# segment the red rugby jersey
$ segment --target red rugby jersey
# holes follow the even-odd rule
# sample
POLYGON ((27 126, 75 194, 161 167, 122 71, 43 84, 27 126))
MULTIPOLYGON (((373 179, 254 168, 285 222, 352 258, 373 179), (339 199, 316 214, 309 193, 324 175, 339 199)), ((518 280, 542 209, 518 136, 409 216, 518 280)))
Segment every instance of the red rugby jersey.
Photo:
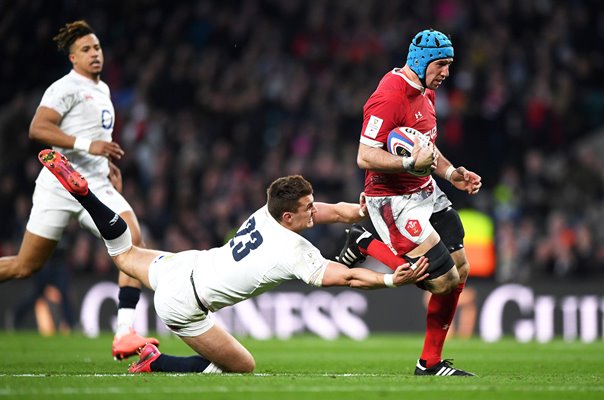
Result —
MULTIPOLYGON (((377 88, 364 105, 364 119, 361 133, 360 142, 371 147, 379 147, 387 151, 387 138, 391 130, 397 127, 411 127, 428 136, 433 143, 437 135, 435 106, 435 94, 433 90, 425 89, 411 81, 400 68, 395 68, 382 78, 377 88)), ((372 196, 378 196, 401 195, 416 192, 431 179, 431 176, 419 177, 405 172, 397 173, 385 173, 367 170, 365 174, 365 194, 372 196)))

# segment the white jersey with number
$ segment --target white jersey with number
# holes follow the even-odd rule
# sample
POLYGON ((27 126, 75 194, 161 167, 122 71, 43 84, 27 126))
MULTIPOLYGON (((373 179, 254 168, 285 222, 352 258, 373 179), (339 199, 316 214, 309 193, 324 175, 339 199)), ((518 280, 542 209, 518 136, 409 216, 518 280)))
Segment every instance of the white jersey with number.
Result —
POLYGON ((283 282, 298 279, 315 286, 321 286, 324 273, 329 261, 323 257, 318 249, 302 236, 283 227, 270 215, 266 205, 253 214, 241 227, 234 238, 221 247, 199 252, 195 262, 193 275, 198 294, 209 310, 214 311, 260 294, 275 287, 283 282))
MULTIPOLYGON (((40 105, 54 110, 60 114, 62 118, 59 125, 60 129, 68 135, 94 140, 111 141, 115 118, 115 112, 111 101, 109 87, 102 81, 96 82, 83 76, 73 70, 52 84, 45 92, 41 101, 40 105)), ((92 185, 98 180, 106 180, 109 172, 108 162, 106 158, 67 148, 53 147, 66 156, 77 171, 83 175, 92 185)), ((46 168, 42 168, 36 183, 50 189, 62 188, 61 184, 46 168)))

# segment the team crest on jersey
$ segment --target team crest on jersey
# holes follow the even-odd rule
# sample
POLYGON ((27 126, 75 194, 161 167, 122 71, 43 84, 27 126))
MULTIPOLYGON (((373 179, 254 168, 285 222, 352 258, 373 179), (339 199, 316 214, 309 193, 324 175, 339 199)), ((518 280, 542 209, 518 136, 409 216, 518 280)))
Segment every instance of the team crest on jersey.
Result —
POLYGON ((321 260, 317 257, 315 253, 311 251, 304 253, 303 256, 307 264, 314 268, 319 268, 321 265, 321 260))
POLYGON ((367 125, 363 134, 368 137, 375 139, 376 138, 383 123, 383 119, 380 118, 375 116, 371 115, 367 125))
POLYGON ((414 219, 409 219, 406 224, 405 229, 412 237, 417 237, 421 234, 422 230, 421 225, 418 220, 414 219))

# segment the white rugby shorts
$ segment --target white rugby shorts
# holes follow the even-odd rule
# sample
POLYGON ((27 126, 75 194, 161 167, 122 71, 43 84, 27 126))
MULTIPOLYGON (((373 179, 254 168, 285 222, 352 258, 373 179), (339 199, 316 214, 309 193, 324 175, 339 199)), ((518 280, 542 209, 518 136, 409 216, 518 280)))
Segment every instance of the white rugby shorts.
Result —
POLYGON ((191 250, 173 254, 169 253, 158 256, 151 264, 149 270, 149 281, 151 286, 155 291, 154 304, 157 315, 164 324, 178 336, 192 337, 201 335, 214 326, 214 322, 210 315, 199 308, 190 279, 199 250, 191 250))
POLYGON ((434 189, 435 202, 433 214, 444 210, 452 206, 452 203, 447 196, 434 181, 433 183, 434 189))
MULTIPOLYGON (((89 214, 57 181, 58 187, 50 187, 36 183, 32 201, 32 207, 26 228, 29 232, 48 239, 58 241, 72 216, 76 217, 81 226, 87 229, 100 239, 100 233, 89 214)), ((89 187, 99 199, 103 203, 118 214, 133 210, 125 199, 111 184, 109 180, 104 180, 96 182, 89 182, 89 187)))
POLYGON ((425 189, 416 193, 408 195, 366 197, 368 211, 372 222, 380 238, 400 255, 404 255, 427 239, 434 230, 429 221, 434 209, 436 198, 432 190, 425 189))

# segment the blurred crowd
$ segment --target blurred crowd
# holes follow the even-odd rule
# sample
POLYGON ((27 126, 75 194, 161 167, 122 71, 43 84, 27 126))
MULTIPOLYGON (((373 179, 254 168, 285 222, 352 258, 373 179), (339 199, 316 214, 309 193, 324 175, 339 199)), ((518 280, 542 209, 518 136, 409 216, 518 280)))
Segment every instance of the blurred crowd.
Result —
MULTIPOLYGON (((173 251, 220 245, 248 214, 265 203, 265 187, 278 176, 300 172, 314 184, 316 201, 357 201, 364 176, 355 163, 362 118, 362 106, 385 72, 404 63, 410 39, 418 31, 430 26, 451 35, 456 55, 449 80, 437 91, 438 146, 450 160, 482 174, 485 188, 473 199, 442 185, 458 208, 473 207, 493 217, 498 261, 497 278, 503 281, 524 281, 536 277, 591 277, 604 272, 604 186, 604 163, 593 135, 604 125, 604 65, 604 7, 597 1, 509 0, 477 1, 444 0, 412 1, 293 0, 187 1, 14 0, 0 3, 0 150, 0 221, 0 255, 16 254, 27 221, 34 181, 40 168, 35 155, 44 145, 28 140, 28 126, 45 88, 70 70, 66 57, 55 50, 52 38, 64 23, 84 18, 94 27, 106 54, 103 80, 110 86, 117 115, 114 137, 127 153, 118 163, 124 176, 124 194, 141 220, 147 246, 173 251)), ((64 237, 69 270, 105 275, 116 274, 102 243, 73 224, 64 237)), ((336 255, 343 238, 343 225, 313 229, 306 235, 329 257, 336 255)))

